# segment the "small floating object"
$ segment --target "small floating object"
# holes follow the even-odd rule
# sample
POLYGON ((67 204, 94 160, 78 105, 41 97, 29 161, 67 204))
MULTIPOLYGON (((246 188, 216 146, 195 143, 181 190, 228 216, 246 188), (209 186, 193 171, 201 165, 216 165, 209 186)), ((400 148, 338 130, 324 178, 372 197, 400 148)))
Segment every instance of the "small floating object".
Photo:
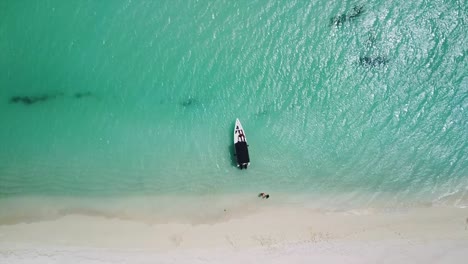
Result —
POLYGON ((248 146, 246 138, 245 133, 239 119, 236 119, 236 121, 234 131, 234 138, 235 154, 237 162, 237 167, 240 167, 240 169, 247 168, 250 164, 250 160, 248 150, 248 146))

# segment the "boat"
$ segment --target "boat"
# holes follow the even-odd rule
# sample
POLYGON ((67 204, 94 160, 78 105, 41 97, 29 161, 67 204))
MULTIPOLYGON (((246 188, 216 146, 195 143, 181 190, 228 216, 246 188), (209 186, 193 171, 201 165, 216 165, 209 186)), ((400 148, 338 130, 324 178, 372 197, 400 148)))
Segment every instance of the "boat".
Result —
POLYGON ((244 130, 238 118, 236 121, 234 131, 234 138, 235 154, 237 162, 237 166, 241 169, 247 169, 247 168, 250 164, 250 160, 248 150, 248 146, 247 141, 244 130))

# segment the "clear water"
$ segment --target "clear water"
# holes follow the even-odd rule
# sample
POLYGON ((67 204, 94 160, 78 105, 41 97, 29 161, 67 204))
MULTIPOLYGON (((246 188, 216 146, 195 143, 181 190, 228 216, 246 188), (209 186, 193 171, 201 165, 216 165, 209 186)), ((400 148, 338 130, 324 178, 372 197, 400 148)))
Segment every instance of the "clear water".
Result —
POLYGON ((121 198, 136 196, 188 195, 193 196, 218 195, 264 191, 309 196, 337 203, 353 201, 364 203, 384 197, 400 204, 409 199, 417 201, 438 201, 457 206, 468 206, 468 127, 467 6, 465 1, 204 1, 200 0, 170 1, 21 1, 5 0, 0 3, 0 187, 0 200, 28 197, 121 198), (236 117, 241 120, 250 144, 251 167, 246 171, 235 168, 232 161, 232 131, 236 117))

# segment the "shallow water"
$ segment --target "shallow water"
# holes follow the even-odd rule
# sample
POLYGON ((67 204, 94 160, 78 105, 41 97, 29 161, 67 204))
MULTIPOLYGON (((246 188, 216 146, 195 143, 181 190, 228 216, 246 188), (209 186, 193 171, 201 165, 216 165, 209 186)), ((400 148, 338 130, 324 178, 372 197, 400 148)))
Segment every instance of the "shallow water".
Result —
POLYGON ((466 109, 468 105, 466 3, 462 1, 216 1, 136 1, 73 2, 51 0, 47 1, 2 1, 0 7, 0 82, 0 198, 40 196, 103 197, 124 197, 146 195, 216 195, 265 191, 320 197, 329 202, 356 201, 363 204, 390 196, 396 204, 411 199, 461 206, 468 206, 468 130, 466 109), (246 171, 239 171, 232 163, 232 130, 236 118, 240 118, 250 144, 251 167, 246 171))

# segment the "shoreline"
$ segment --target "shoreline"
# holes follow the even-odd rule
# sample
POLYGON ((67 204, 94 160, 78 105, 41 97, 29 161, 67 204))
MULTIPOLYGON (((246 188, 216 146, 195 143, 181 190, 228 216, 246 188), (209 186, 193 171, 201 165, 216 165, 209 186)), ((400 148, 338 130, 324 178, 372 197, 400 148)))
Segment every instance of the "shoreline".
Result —
POLYGON ((301 210, 313 210, 317 212, 330 213, 369 214, 384 212, 404 212, 417 208, 451 208, 466 209, 468 202, 463 198, 441 201, 433 198, 401 201, 394 198, 395 194, 383 194, 369 201, 346 193, 339 195, 309 195, 297 193, 276 193, 270 193, 270 199, 261 199, 254 193, 237 193, 194 195, 156 195, 117 197, 84 197, 62 196, 23 196, 4 198, 0 198, 0 225, 13 225, 23 223, 31 223, 56 220, 71 215, 78 215, 101 218, 135 221, 150 224, 172 223, 189 224, 212 224, 224 222, 228 219, 244 217, 261 212, 270 208, 285 208, 301 210))
POLYGON ((468 245, 468 208, 432 207, 417 207, 394 211, 369 209, 365 212, 340 212, 326 211, 295 206, 269 205, 256 208, 251 212, 238 213, 227 211, 224 216, 216 221, 207 221, 203 223, 179 223, 168 220, 164 222, 147 222, 135 219, 122 219, 73 213, 50 220, 27 223, 6 224, 0 225, 0 261, 20 258, 33 261, 37 256, 30 258, 31 252, 51 256, 64 254, 69 257, 97 254, 96 250, 104 252, 102 263, 110 263, 112 259, 141 258, 141 263, 150 260, 165 260, 183 256, 188 259, 181 258, 180 262, 190 262, 196 256, 203 256, 213 259, 214 263, 221 261, 223 256, 233 256, 231 261, 266 253, 265 258, 276 252, 279 258, 285 257, 287 252, 296 252, 297 264, 302 259, 328 260, 332 263, 355 260, 376 260, 396 254, 406 254, 412 261, 423 258, 427 248, 447 255, 452 263, 462 263, 468 256, 466 249, 468 245), (349 252, 347 257, 339 252, 349 252), (313 256, 309 252, 315 252, 313 256))

